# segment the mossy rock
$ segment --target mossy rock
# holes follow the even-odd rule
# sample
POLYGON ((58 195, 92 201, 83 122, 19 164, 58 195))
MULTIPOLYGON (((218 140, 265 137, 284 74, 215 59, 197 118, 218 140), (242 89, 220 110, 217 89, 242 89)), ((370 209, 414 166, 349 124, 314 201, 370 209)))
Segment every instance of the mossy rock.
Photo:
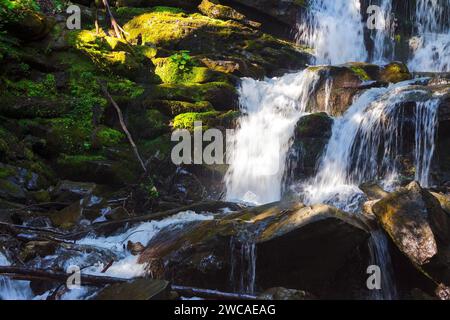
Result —
POLYGON ((155 74, 159 76, 164 83, 174 84, 179 83, 179 84, 188 83, 203 83, 207 82, 212 81, 216 74, 211 70, 205 67, 194 66, 188 69, 184 70, 180 70, 177 64, 169 58, 161 58, 153 60, 156 67, 155 70, 155 74))
POLYGON ((119 145, 125 138, 125 134, 122 132, 115 129, 104 126, 100 126, 96 131, 95 133, 96 143, 98 144, 97 147, 113 147, 119 145))
POLYGON ((158 158, 163 159, 170 156, 171 151, 174 144, 171 140, 171 134, 165 134, 151 140, 140 140, 139 145, 139 149, 146 158, 149 158, 158 154, 160 154, 158 158))
POLYGON ((133 137, 141 139, 153 139, 161 135, 170 131, 169 123, 169 119, 159 111, 155 109, 149 109, 141 108, 139 109, 134 109, 129 111, 127 116, 128 120, 128 126, 131 133, 133 137))
POLYGON ((50 32, 55 24, 55 20, 51 17, 48 17, 41 13, 36 11, 30 10, 21 10, 15 13, 16 19, 12 19, 6 22, 5 28, 11 33, 23 40, 28 41, 40 40, 47 36, 50 32))
POLYGON ((17 97, 10 97, 8 98, 4 98, 0 107, 0 114, 12 118, 20 119, 27 118, 53 118, 58 117, 66 113, 69 109, 69 101, 61 99, 56 100, 34 97, 29 98, 17 97))
POLYGON ((72 154, 82 152, 89 148, 88 144, 91 140, 91 128, 89 127, 82 126, 71 118, 56 118, 49 121, 46 123, 50 126, 46 137, 48 150, 51 156, 61 153, 70 153, 72 154))
POLYGON ((61 155, 58 159, 56 165, 56 169, 60 176, 65 179, 69 179, 74 181, 89 182, 93 182, 106 185, 119 186, 130 183, 137 180, 140 174, 138 171, 134 171, 138 164, 135 161, 126 159, 114 161, 110 160, 103 156, 99 155, 76 155, 72 156, 66 155, 61 155))
POLYGON ((201 53, 214 51, 219 52, 228 49, 230 42, 240 42, 241 38, 255 35, 254 31, 236 22, 213 19, 196 13, 192 14, 168 12, 154 10, 152 11, 135 17, 130 21, 124 25, 124 29, 130 34, 126 37, 130 42, 134 43, 139 40, 143 43, 150 43, 156 46, 174 50, 184 49, 189 50, 194 53, 201 53))
POLYGON ((214 109, 211 103, 207 101, 201 101, 193 103, 189 102, 172 100, 144 100, 143 104, 146 108, 159 110, 160 112, 169 117, 174 117, 182 113, 193 112, 200 112, 213 111, 214 109))
POLYGON ((29 191, 36 191, 49 186, 47 180, 39 174, 24 167, 18 167, 6 164, 0 163, 0 197, 13 201, 24 201, 26 198, 29 191))
POLYGON ((383 67, 380 72, 380 80, 383 81, 390 83, 395 83, 412 79, 412 76, 409 71, 407 66, 403 63, 399 62, 393 62, 383 67))
POLYGON ((201 0, 116 0, 116 6, 121 7, 132 7, 125 10, 132 10, 136 9, 145 10, 149 9, 143 7, 157 7, 152 9, 157 10, 161 12, 178 12, 183 9, 192 10, 196 8, 200 4, 201 0))
POLYGON ((316 113, 301 117, 296 126, 295 133, 296 138, 300 139, 305 138, 329 138, 331 135, 331 130, 333 119, 329 117, 326 113, 322 112, 320 113, 316 113))
POLYGON ((219 127, 230 128, 233 126, 233 122, 238 118, 240 114, 239 111, 230 111, 226 112, 212 111, 206 112, 193 112, 181 114, 175 117, 173 123, 173 129, 187 129, 191 131, 194 130, 194 122, 202 122, 202 129, 206 129, 214 127, 219 127))
POLYGON ((248 20, 245 15, 239 12, 233 8, 229 6, 222 5, 218 0, 203 0, 198 7, 199 11, 205 15, 211 18, 219 19, 224 20, 233 20, 238 21, 244 24, 257 28, 261 26, 261 24, 257 22, 248 20))
POLYGON ((71 32, 68 37, 68 42, 71 46, 80 51, 84 54, 101 70, 125 77, 131 78, 135 80, 148 80, 155 76, 151 72, 153 66, 150 59, 145 55, 147 51, 141 50, 135 50, 126 42, 122 40, 117 40, 108 36, 97 36, 94 31, 84 30, 71 32))
POLYGON ((199 84, 187 84, 181 85, 165 84, 154 87, 150 95, 151 98, 155 99, 174 100, 190 102, 208 101, 218 110, 224 110, 237 109, 237 103, 238 97, 236 89, 230 84, 223 82, 209 82, 211 83, 199 84))

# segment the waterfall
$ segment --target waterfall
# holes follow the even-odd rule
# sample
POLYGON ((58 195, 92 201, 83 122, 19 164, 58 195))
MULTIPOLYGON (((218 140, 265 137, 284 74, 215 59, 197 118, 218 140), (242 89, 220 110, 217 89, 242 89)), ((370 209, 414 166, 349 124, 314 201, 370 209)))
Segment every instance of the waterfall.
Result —
POLYGON ((415 110, 415 179, 423 186, 428 187, 430 183, 429 178, 432 159, 436 147, 435 145, 435 141, 438 123, 438 115, 439 99, 434 99, 423 102, 417 102, 415 110))
POLYGON ((403 137, 404 109, 401 104, 406 101, 419 100, 414 109, 415 126, 414 141, 414 149, 416 174, 415 178, 425 187, 429 187, 429 173, 434 152, 437 123, 437 109, 439 100, 435 98, 429 99, 427 91, 416 89, 409 85, 413 81, 400 83, 386 88, 374 88, 366 91, 356 100, 343 116, 334 121, 331 138, 322 159, 316 176, 299 187, 306 203, 329 203, 347 211, 357 211, 363 199, 363 193, 358 187, 362 182, 377 180, 387 189, 392 189, 398 182, 398 162, 402 155, 402 143, 409 137, 403 137))
POLYGON ((238 127, 227 149, 228 154, 227 158, 230 165, 225 177, 227 199, 258 204, 271 202, 279 200, 281 196, 282 182, 286 162, 286 158, 296 123, 305 111, 310 96, 314 89, 319 77, 315 72, 306 70, 299 73, 289 74, 279 78, 269 79, 262 81, 244 78, 239 90, 241 111, 245 114, 240 118, 238 127))
POLYGON ((368 57, 366 48, 364 42, 364 34, 363 30, 364 26, 360 10, 361 5, 359 0, 310 0, 305 19, 299 22, 297 28, 297 38, 298 42, 305 44, 315 50, 316 63, 323 64, 338 64, 353 61, 366 61, 368 57))
POLYGON ((393 41, 394 33, 394 24, 392 12, 392 0, 381 0, 381 3, 379 3, 380 10, 376 17, 377 28, 371 32, 371 38, 373 42, 373 49, 372 62, 380 64, 383 63, 387 63, 394 60, 394 56, 395 42, 393 41))
POLYGON ((242 242, 231 236, 230 243, 230 250, 231 260, 230 283, 234 285, 234 290, 239 293, 253 294, 255 292, 256 270, 256 247, 255 243, 246 241, 242 242))
MULTIPOLYGON (((0 300, 24 300, 32 298, 32 293, 29 285, 29 281, 16 280, 12 280, 6 276, 0 276, 0 300)), ((0 252, 0 266, 8 266, 11 264, 6 257, 0 252)))
POLYGON ((379 267, 381 272, 381 288, 378 290, 374 290, 371 298, 377 300, 392 300, 397 299, 397 291, 394 279, 393 267, 389 250, 388 240, 385 234, 380 230, 375 231, 371 232, 371 236, 369 242, 369 250, 371 257, 371 263, 379 267))
POLYGON ((409 64, 410 69, 414 71, 439 72, 450 72, 450 27, 449 23, 450 15, 450 0, 417 0, 416 7, 416 25, 418 37, 418 42, 417 47, 409 64))

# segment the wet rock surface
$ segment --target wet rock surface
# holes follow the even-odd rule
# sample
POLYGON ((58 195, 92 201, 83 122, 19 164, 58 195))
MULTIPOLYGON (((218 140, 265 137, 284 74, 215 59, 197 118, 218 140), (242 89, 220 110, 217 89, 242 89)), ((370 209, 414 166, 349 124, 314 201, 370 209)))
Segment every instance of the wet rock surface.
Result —
MULTIPOLYGON (((140 263, 148 263, 148 270, 154 277, 170 279, 175 283, 197 287, 207 287, 228 291, 244 289, 251 285, 253 276, 258 289, 291 284, 309 291, 318 296, 332 296, 339 289, 327 289, 350 260, 355 265, 363 265, 367 247, 368 232, 365 223, 355 217, 349 216, 332 207, 326 206, 305 207, 301 204, 272 204, 235 213, 209 221, 190 224, 179 230, 171 228, 164 230, 149 243, 146 249, 139 258, 140 263), (229 278, 242 277, 244 288, 235 288, 230 284, 229 278), (327 256, 329 263, 322 265, 322 254, 327 256), (248 274, 253 262, 254 274, 248 274), (355 248, 361 249, 360 255, 355 254, 355 248), (253 249, 256 255, 252 259, 253 249)), ((360 270, 362 277, 364 272, 360 270)))
POLYGON ((439 201, 429 192, 421 188, 417 182, 412 182, 407 186, 386 196, 373 205, 372 209, 374 213, 399 250, 409 258, 419 269, 424 270, 437 280, 445 283, 449 282, 449 233, 449 216, 441 207, 439 201))

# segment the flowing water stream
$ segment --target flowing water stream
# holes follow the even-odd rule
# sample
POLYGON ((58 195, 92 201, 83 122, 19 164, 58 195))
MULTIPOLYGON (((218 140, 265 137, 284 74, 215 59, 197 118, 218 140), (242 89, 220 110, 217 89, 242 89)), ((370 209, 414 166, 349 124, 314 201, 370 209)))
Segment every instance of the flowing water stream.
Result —
MULTIPOLYGON (((434 153, 437 124, 437 110, 439 98, 414 87, 416 80, 367 90, 357 97, 345 113, 334 121, 331 138, 321 158, 316 175, 307 181, 295 181, 299 199, 309 204, 329 203, 347 211, 357 212, 365 196, 358 186, 363 182, 377 180, 388 190, 398 184, 398 160, 403 150, 403 128, 405 113, 402 102, 412 100, 416 101, 413 112, 414 132, 413 150, 414 154, 415 179, 425 186, 431 186, 430 171, 434 153)), ((285 173, 287 156, 296 124, 306 113, 309 101, 319 81, 318 74, 307 69, 300 72, 290 73, 278 78, 259 80, 243 78, 239 90, 242 115, 235 133, 228 148, 230 165, 225 177, 226 198, 231 201, 239 201, 256 205, 280 200, 283 195, 282 183, 285 173)), ((364 39, 364 24, 360 0, 311 0, 305 19, 298 26, 298 41, 312 47, 315 53, 314 64, 339 64, 351 61, 364 61, 385 62, 392 59, 394 51, 389 20, 391 16, 392 0, 380 0, 383 14, 380 18, 385 27, 370 33, 375 48, 372 53, 368 52, 364 39)), ((416 71, 450 71, 450 35, 448 19, 450 0, 417 0, 416 17, 417 35, 420 41, 409 63, 410 68, 416 71)), ((119 258, 107 271, 107 275, 128 278, 143 275, 145 266, 137 263, 137 258, 128 253, 123 246, 125 241, 141 242, 144 246, 165 226, 179 227, 190 221, 212 219, 211 215, 183 212, 164 220, 147 222, 129 229, 122 234, 105 238, 99 237, 87 237, 79 241, 80 245, 92 246, 111 252, 119 258)), ((254 293, 255 289, 256 248, 254 244, 231 242, 232 257, 230 278, 240 292, 254 293)), ((374 297, 378 299, 393 299, 397 297, 391 273, 391 263, 385 235, 376 231, 372 235, 370 247, 373 261, 385 271, 383 279, 383 291, 374 297)), ((0 277, 0 299, 28 299, 33 298, 28 282, 0 277)), ((81 254, 64 262, 63 269, 71 265, 87 265, 87 254, 81 254)), ((86 297, 93 293, 84 290, 68 292, 63 298, 70 299, 86 297)), ((325 84, 325 110, 328 110, 332 81, 330 77, 325 84)), ((39 263, 39 267, 45 268, 55 261, 55 257, 45 257, 39 263)), ((100 273, 104 265, 86 267, 85 272, 93 274, 100 273)), ((8 259, 0 252, 0 265, 10 265, 8 259)), ((49 292, 34 298, 45 299, 49 292)))
MULTIPOLYGON (((308 204, 328 203, 350 212, 358 212, 365 197, 358 185, 364 182, 377 180, 386 189, 391 190, 399 184, 399 161, 404 150, 403 126, 406 118, 403 102, 412 100, 416 102, 413 112, 414 124, 414 137, 413 146, 415 177, 424 187, 430 186, 430 170, 435 148, 438 97, 430 97, 429 93, 415 88, 416 80, 400 83, 384 88, 373 88, 362 93, 342 116, 335 119, 330 140, 321 159, 316 176, 306 181, 298 181, 295 188, 299 193, 299 198, 308 204)), ((285 174, 285 164, 295 126, 300 117, 304 116, 309 97, 319 80, 312 72, 304 71, 277 78, 260 81, 243 78, 240 90, 241 117, 233 142, 229 149, 232 155, 229 169, 225 179, 228 200, 259 204, 275 201, 282 197, 282 179, 285 174)), ((298 26, 298 41, 313 48, 315 53, 314 64, 339 64, 351 61, 368 61, 370 55, 372 61, 379 63, 391 61, 394 57, 392 0, 381 0, 379 4, 382 10, 378 20, 383 26, 370 33, 374 48, 371 56, 365 46, 360 0, 338 1, 312 0, 305 18, 298 26)), ((410 68, 419 71, 448 71, 449 31, 440 17, 445 16, 440 2, 436 0, 417 1, 416 17, 418 26, 418 36, 424 40, 410 61, 410 68)), ((383 290, 374 295, 375 299, 395 299, 397 295, 392 277, 392 270, 386 237, 378 230, 372 234, 370 245, 372 258, 383 270, 383 290)), ((332 79, 326 79, 325 92, 325 111, 328 107, 332 79)))

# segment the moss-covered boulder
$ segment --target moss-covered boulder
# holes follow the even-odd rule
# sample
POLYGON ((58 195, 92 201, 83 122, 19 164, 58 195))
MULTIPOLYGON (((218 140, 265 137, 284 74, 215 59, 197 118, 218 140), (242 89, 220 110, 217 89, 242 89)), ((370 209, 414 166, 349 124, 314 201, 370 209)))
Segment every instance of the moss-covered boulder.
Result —
POLYGON ((159 85, 153 88, 150 93, 149 98, 154 99, 174 100, 195 103, 202 101, 206 101, 212 104, 213 107, 217 110, 224 110, 237 109, 237 105, 238 95, 235 87, 226 82, 210 82, 203 84, 167 84, 159 85))
POLYGON ((154 55, 153 50, 150 54, 147 51, 152 49, 144 50, 147 48, 140 48, 136 50, 132 47, 125 40, 113 38, 105 35, 96 36, 95 31, 85 30, 71 32, 68 36, 68 43, 74 48, 86 55, 99 69, 132 79, 136 80, 154 82, 155 75, 151 72, 154 68, 148 54, 152 57, 154 55))
POLYGON ((10 19, 6 21, 6 30, 21 39, 28 41, 39 40, 47 36, 50 32, 55 24, 54 19, 50 18, 39 12, 29 9, 31 10, 20 10, 14 13, 16 19, 10 19))
POLYGON ((208 68, 204 67, 194 66, 187 70, 180 70, 178 65, 169 58, 160 58, 158 59, 154 59, 155 67, 156 65, 155 72, 160 78, 164 83, 176 84, 177 83, 183 84, 184 83, 204 83, 212 81, 219 77, 214 71, 208 68))
POLYGON ((213 111, 213 107, 211 103, 207 101, 191 102, 180 101, 172 100, 146 100, 142 103, 145 108, 150 109, 157 109, 163 114, 169 117, 174 117, 178 115, 183 113, 196 112, 200 112, 213 111))
POLYGON ((257 29, 233 20, 223 20, 212 18, 196 13, 188 13, 154 8, 134 17, 123 26, 128 33, 127 38, 131 43, 149 45, 168 50, 189 50, 192 55, 200 55, 204 58, 208 58, 212 60, 235 61, 245 61, 240 66, 246 65, 248 70, 262 68, 265 74, 272 75, 280 69, 299 68, 304 67, 310 57, 304 49, 289 42, 280 40, 262 33, 257 29))
POLYGON ((202 122, 202 128, 205 130, 209 128, 232 128, 234 121, 238 118, 240 113, 237 111, 220 112, 218 111, 209 111, 205 112, 193 112, 183 113, 178 115, 174 118, 172 127, 175 129, 183 129, 194 130, 194 122, 202 122))
POLYGON ((390 83, 395 83, 406 80, 411 79, 411 76, 405 64, 394 62, 384 66, 379 66, 375 64, 356 62, 336 66, 319 66, 309 67, 308 71, 317 74, 318 80, 313 94, 308 107, 308 111, 323 111, 335 116, 339 116, 343 114, 352 103, 355 96, 367 88, 386 86, 390 83))
POLYGON ((304 116, 297 122, 295 130, 292 144, 289 151, 287 160, 288 172, 292 172, 288 183, 304 179, 313 175, 317 168, 317 163, 322 155, 331 135, 333 120, 325 113, 314 113, 309 115, 304 116))
POLYGON ((259 12, 263 15, 268 15, 276 19, 280 23, 288 25, 294 27, 297 22, 297 20, 299 13, 303 12, 308 2, 304 0, 286 0, 282 1, 274 0, 235 0, 235 2, 251 8, 259 12))
POLYGON ((227 20, 235 20, 241 22, 241 23, 250 25, 254 27, 259 27, 260 23, 248 20, 245 15, 244 15, 233 8, 228 6, 223 5, 217 0, 203 0, 197 8, 205 15, 209 17, 218 19, 227 20))
POLYGON ((0 114, 12 118, 20 119, 27 118, 54 118, 63 115, 69 108, 69 102, 66 100, 55 100, 36 97, 22 98, 24 97, 11 97, 7 98, 4 98, 0 107, 0 114))
POLYGON ((395 83, 403 81, 412 79, 412 76, 409 71, 407 66, 403 63, 399 62, 391 62, 380 69, 379 74, 379 79, 380 81, 384 81, 390 83, 395 83))
POLYGON ((200 4, 201 0, 117 0, 116 5, 120 7, 134 7, 138 8, 149 7, 162 6, 161 9, 162 11, 167 10, 179 8, 190 10, 194 9, 200 4), (166 8, 171 7, 173 8, 166 8))
POLYGON ((0 163, 0 197, 7 200, 23 202, 26 200, 30 191, 36 191, 47 188, 49 185, 46 178, 32 171, 22 167, 18 167, 2 163, 0 163))
POLYGON ((130 152, 129 157, 120 158, 122 160, 112 160, 100 155, 68 155, 62 154, 57 160, 55 167, 56 171, 61 178, 84 182, 92 182, 114 186, 121 186, 125 184, 135 182, 141 173, 140 173, 137 161, 133 159, 133 156, 130 152))

